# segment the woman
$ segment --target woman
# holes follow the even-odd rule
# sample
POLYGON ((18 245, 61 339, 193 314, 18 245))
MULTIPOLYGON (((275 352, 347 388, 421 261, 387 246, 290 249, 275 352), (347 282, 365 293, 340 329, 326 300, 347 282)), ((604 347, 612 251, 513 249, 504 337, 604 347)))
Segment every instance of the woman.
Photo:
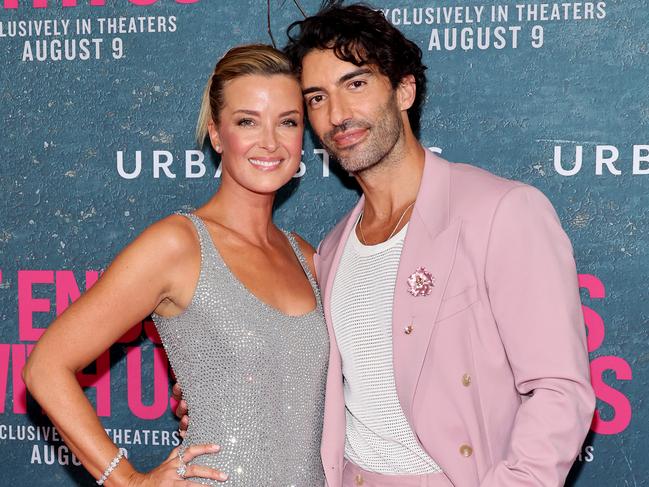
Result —
POLYGON ((310 487, 324 483, 319 451, 328 341, 312 264, 313 248, 301 238, 279 230, 271 221, 275 192, 295 175, 300 162, 304 115, 300 87, 285 56, 269 46, 255 45, 233 48, 218 62, 204 93, 197 133, 200 142, 207 137, 222 159, 221 188, 192 215, 172 215, 152 225, 120 253, 99 281, 51 325, 32 352, 24 371, 25 382, 75 454, 94 477, 107 486, 147 486, 191 484, 183 478, 216 486, 218 481, 237 486, 288 485, 310 487), (74 376, 136 323, 149 315, 153 316, 193 419, 183 443, 160 466, 147 473, 137 472, 107 435, 74 376))

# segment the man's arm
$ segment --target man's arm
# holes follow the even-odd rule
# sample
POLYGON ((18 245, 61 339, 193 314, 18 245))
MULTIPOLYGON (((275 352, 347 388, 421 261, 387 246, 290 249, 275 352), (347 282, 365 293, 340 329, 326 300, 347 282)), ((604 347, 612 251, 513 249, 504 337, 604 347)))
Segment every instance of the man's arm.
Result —
POLYGON ((172 389, 172 395, 174 399, 179 403, 175 411, 176 416, 179 418, 179 433, 182 438, 184 438, 186 434, 189 422, 188 411, 186 402, 182 398, 182 391, 178 383, 175 383, 172 389))
POLYGON ((588 354, 576 272, 570 241, 562 229, 553 207, 541 192, 529 186, 519 186, 503 197, 495 214, 488 243, 485 273, 490 303, 515 379, 515 386, 523 400, 516 417, 506 458, 491 469, 481 483, 481 487, 562 486, 589 429, 595 405, 595 397, 590 383, 588 354))

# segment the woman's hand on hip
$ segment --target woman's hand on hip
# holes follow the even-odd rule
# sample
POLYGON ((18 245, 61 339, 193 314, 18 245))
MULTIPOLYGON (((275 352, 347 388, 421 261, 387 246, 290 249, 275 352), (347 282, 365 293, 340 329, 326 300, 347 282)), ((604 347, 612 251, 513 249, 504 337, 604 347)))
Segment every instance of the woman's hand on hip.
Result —
POLYGON ((214 480, 222 482, 226 481, 228 477, 224 472, 205 466, 199 465, 187 465, 191 460, 200 455, 217 453, 220 449, 219 445, 207 444, 201 445, 194 445, 187 448, 181 453, 180 447, 176 447, 162 464, 150 471, 145 473, 136 472, 129 479, 128 487, 175 487, 198 486, 203 485, 184 479, 193 477, 214 480), (184 465, 184 472, 182 468, 184 465))

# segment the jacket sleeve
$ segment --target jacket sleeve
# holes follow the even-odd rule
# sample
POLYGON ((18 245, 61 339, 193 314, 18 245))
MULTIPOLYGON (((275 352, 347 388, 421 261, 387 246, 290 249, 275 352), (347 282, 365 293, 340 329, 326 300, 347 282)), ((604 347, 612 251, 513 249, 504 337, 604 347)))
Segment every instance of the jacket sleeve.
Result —
POLYGON ((512 369, 516 388, 522 400, 516 416, 509 446, 504 460, 494 465, 480 483, 480 487, 539 487, 562 486, 589 429, 595 405, 595 397, 590 383, 588 354, 575 265, 571 245, 551 204, 541 192, 529 186, 521 185, 511 190, 502 198, 494 215, 487 250, 485 276, 491 308, 512 369))

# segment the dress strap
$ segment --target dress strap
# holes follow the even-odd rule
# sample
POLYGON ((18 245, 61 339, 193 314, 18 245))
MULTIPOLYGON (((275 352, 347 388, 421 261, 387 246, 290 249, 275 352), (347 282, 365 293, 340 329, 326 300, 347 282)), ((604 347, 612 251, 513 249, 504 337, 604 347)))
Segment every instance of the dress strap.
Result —
POLYGON ((204 221, 199 217, 191 213, 181 212, 177 212, 176 214, 186 217, 192 222, 196 230, 199 240, 201 255, 201 266, 203 267, 206 254, 213 258, 215 257, 215 249, 212 242, 212 238, 204 221))
POLYGON ((312 287, 315 296, 319 307, 321 304, 321 300, 319 287, 315 278, 312 274, 305 257, 301 250, 301 249, 294 236, 289 232, 285 230, 282 230, 286 236, 308 279, 312 287))

